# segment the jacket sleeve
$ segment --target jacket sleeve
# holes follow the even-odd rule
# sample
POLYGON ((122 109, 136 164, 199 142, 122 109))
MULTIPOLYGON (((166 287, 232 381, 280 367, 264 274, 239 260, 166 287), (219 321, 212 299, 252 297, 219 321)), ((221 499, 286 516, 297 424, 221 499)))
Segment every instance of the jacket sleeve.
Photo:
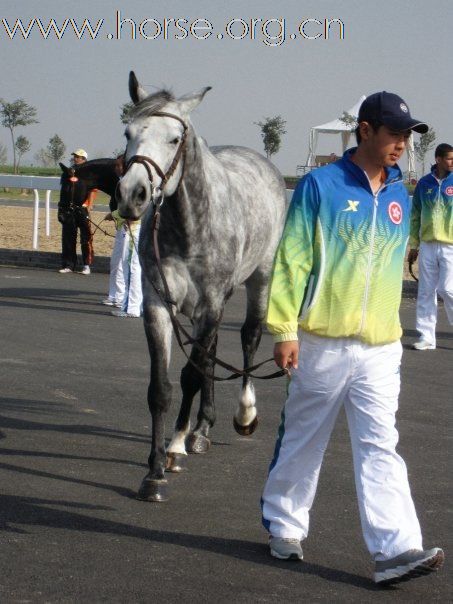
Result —
POLYGON ((309 174, 300 181, 294 193, 289 209, 281 240, 277 249, 271 279, 269 294, 267 314, 267 326, 275 342, 297 340, 298 318, 313 265, 313 250, 316 222, 319 209, 319 192, 313 176, 309 174))
POLYGON ((420 239, 421 215, 421 205, 422 207, 421 198, 421 187, 419 182, 415 189, 412 201, 412 206, 410 224, 410 228, 409 245, 411 249, 419 249, 420 239))

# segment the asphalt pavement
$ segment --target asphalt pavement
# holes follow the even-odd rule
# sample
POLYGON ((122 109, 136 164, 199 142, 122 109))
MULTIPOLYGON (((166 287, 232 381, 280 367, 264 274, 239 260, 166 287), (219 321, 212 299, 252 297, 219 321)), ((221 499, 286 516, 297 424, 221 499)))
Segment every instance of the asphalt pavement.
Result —
MULTIPOLYGON (((1 603, 190 602, 443 602, 452 601, 451 493, 449 489, 451 444, 447 430, 452 407, 453 334, 440 307, 437 350, 421 352, 413 351, 415 302, 404 298, 401 313, 405 333, 399 418, 400 451, 407 463, 413 495, 427 546, 440 545, 446 550, 446 567, 436 576, 425 577, 384 590, 371 583, 372 566, 362 540, 353 480, 352 460, 345 418, 341 414, 327 452, 311 519, 311 532, 304 544, 305 562, 281 562, 270 558, 260 520, 259 498, 273 450, 285 388, 284 379, 255 383, 261 423, 251 438, 239 437, 232 428, 232 418, 237 402, 239 385, 229 382, 216 385, 218 420, 212 432, 212 447, 206 455, 189 456, 186 473, 169 476, 170 501, 161 505, 137 501, 134 494, 147 470, 150 424, 146 401, 149 367, 147 350, 141 319, 115 319, 100 302, 107 290, 107 274, 63 275, 47 270, 0 267, 0 452, 0 599, 1 603)), ((228 304, 218 348, 221 357, 234 364, 240 362, 240 329, 244 306, 244 290, 239 290, 228 304)), ((174 402, 166 424, 169 437, 179 403, 179 373, 183 363, 182 353, 175 349, 172 360, 171 378, 174 385, 174 402)), ((264 335, 258 358, 271 356, 271 337, 264 335)))

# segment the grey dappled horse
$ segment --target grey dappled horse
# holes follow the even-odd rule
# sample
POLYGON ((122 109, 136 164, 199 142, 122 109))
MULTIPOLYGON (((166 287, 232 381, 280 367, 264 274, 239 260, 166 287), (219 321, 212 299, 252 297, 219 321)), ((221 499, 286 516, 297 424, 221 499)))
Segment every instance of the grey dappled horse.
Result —
MULTIPOLYGON (((261 155, 250 149, 231 146, 208 147, 195 133, 189 117, 210 88, 177 99, 164 89, 148 97, 132 71, 129 78, 129 92, 134 105, 126 131, 127 145, 124 174, 116 191, 120 215, 129 219, 142 218, 139 251, 143 271, 144 323, 151 361, 148 402, 152 420, 152 442, 149 460, 149 473, 142 482, 138 497, 150 501, 163 501, 166 497, 164 471, 181 471, 181 457, 188 452, 203 453, 210 447, 209 432, 215 421, 213 374, 215 363, 196 347, 192 347, 190 358, 204 373, 187 363, 181 373, 182 402, 173 436, 166 452, 164 418, 171 402, 172 388, 168 375, 171 351, 172 327, 168 311, 156 292, 155 286, 162 288, 162 281, 157 270, 152 238, 152 224, 155 204, 163 202, 160 208, 159 246, 163 269, 175 308, 193 321, 193 336, 203 346, 215 355, 218 329, 225 303, 239 284, 245 283, 247 298, 246 318, 241 330, 244 367, 250 367, 260 340, 267 299, 268 281, 275 250, 281 235, 286 210, 284 181, 275 167, 261 155), (200 405, 195 428, 190 430, 190 412, 193 398, 200 390, 200 405)), ((257 427, 254 389, 249 377, 244 377, 239 405, 234 418, 237 431, 242 434, 250 434, 257 427)))

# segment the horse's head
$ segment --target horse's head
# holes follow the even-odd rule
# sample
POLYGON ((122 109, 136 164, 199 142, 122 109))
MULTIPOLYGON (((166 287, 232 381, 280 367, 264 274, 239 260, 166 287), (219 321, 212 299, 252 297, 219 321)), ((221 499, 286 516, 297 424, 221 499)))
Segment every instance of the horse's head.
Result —
POLYGON ((79 175, 80 168, 75 167, 68 167, 61 163, 60 162, 60 167, 62 171, 60 197, 60 203, 62 206, 81 205, 85 200, 87 196, 89 188, 89 184, 83 179, 79 175))
POLYGON ((117 189, 118 210, 124 218, 139 219, 151 201, 156 202, 162 195, 169 196, 175 192, 182 177, 184 164, 184 154, 190 130, 189 114, 199 104, 210 87, 205 88, 199 92, 175 99, 172 94, 164 90, 148 96, 136 79, 135 74, 131 72, 129 78, 129 92, 134 105, 125 133, 127 144, 125 156, 125 171, 117 189))

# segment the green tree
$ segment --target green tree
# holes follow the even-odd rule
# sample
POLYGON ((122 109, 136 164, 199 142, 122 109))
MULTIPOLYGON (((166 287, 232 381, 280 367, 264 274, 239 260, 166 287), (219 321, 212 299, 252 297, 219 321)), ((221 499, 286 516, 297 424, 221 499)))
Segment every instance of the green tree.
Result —
POLYGON ((422 174, 426 173, 425 172, 425 159, 426 155, 434 146, 436 135, 435 131, 430 127, 427 132, 420 135, 419 141, 414 142, 414 149, 417 160, 421 163, 422 167, 422 174))
POLYGON ((14 172, 17 173, 16 150, 15 129, 20 126, 26 126, 35 123, 39 123, 36 119, 36 109, 32 106, 31 106, 22 99, 18 99, 10 104, 2 99, 0 99, 0 116, 2 125, 10 130, 12 143, 14 172))
POLYGON ((20 134, 17 138, 15 145, 15 149, 17 153, 17 162, 16 167, 18 172, 20 164, 21 158, 22 160, 23 155, 29 151, 31 147, 30 141, 24 136, 20 134))
POLYGON ((358 124, 357 119, 356 117, 350 114, 346 111, 345 112, 344 110, 342 115, 339 119, 348 126, 348 128, 351 132, 355 130, 356 129, 358 124))
POLYGON ((261 128, 261 134, 264 144, 264 148, 267 158, 269 158, 280 150, 281 142, 281 136, 286 133, 285 126, 286 122, 280 115, 272 118, 266 117, 263 122, 254 123, 261 128))
POLYGON ((5 165, 7 162, 7 150, 5 145, 1 143, 0 144, 0 165, 5 165))
POLYGON ((58 162, 62 159, 66 151, 66 147, 59 135, 55 134, 54 136, 50 138, 47 147, 46 152, 49 157, 53 163, 55 167, 58 162))
POLYGON ((131 110, 134 108, 134 103, 130 102, 125 102, 121 107, 121 113, 120 117, 121 121, 123 124, 127 124, 129 122, 131 110))
POLYGON ((42 148, 37 152, 35 153, 34 158, 37 164, 44 167, 48 167, 52 166, 53 162, 52 158, 49 155, 46 149, 42 148))

